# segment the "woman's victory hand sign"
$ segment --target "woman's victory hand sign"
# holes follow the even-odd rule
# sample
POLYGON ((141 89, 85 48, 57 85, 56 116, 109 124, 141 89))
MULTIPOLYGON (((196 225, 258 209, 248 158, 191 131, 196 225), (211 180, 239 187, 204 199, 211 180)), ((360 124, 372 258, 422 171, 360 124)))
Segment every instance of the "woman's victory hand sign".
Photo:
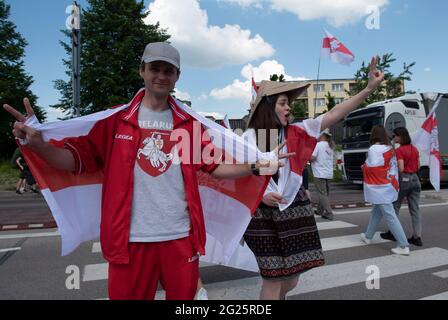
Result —
POLYGON ((274 161, 265 160, 261 160, 256 163, 256 168, 260 170, 260 175, 271 175, 275 174, 278 170, 279 168, 284 166, 284 164, 280 162, 280 160, 285 159, 287 159, 296 155, 296 153, 295 152, 291 153, 280 153, 280 149, 281 151, 285 145, 286 145, 287 141, 285 141, 272 151, 275 154, 276 158, 274 161))
POLYGON ((380 84, 384 81, 384 73, 380 71, 377 69, 378 57, 374 56, 371 61, 370 66, 369 79, 367 87, 371 92, 375 91, 380 84))

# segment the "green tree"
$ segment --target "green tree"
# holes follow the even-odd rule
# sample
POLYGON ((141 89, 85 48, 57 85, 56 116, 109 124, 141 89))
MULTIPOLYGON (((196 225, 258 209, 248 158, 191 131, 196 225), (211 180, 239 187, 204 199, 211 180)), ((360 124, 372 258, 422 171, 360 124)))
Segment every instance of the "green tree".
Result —
POLYGON ((307 109, 306 103, 302 100, 297 100, 293 102, 291 106, 291 112, 295 119, 298 119, 307 117, 308 107, 307 109))
POLYGON ((334 95, 333 97, 329 91, 326 96, 325 94, 325 98, 327 99, 327 111, 330 111, 336 104, 335 99, 334 95))
POLYGON ((275 74, 271 75, 270 76, 270 81, 272 81, 285 82, 285 78, 283 74, 279 75, 275 74))
MULTIPOLYGON (((360 107, 360 108, 372 103, 397 97, 410 92, 403 92, 402 83, 404 84, 404 81, 410 81, 412 73, 411 68, 415 66, 415 61, 410 64, 403 63, 403 70, 399 75, 394 75, 390 70, 392 63, 397 60, 393 57, 393 53, 387 53, 379 58, 377 68, 385 73, 385 80, 368 98, 360 107)), ((369 65, 363 61, 361 68, 355 73, 356 84, 352 85, 350 91, 346 91, 350 96, 354 96, 367 86, 369 70, 369 65)))
MULTIPOLYGON (((0 106, 6 103, 16 108, 21 112, 26 112, 23 103, 23 98, 27 96, 34 107, 36 115, 42 122, 45 118, 45 112, 40 108, 36 104, 37 97, 31 92, 30 87, 33 82, 33 78, 25 72, 23 59, 25 54, 26 41, 18 31, 17 33, 15 24, 9 20, 10 10, 10 6, 6 4, 4 0, 0 0, 0 98, 0 106)), ((16 146, 11 130, 12 123, 15 121, 10 115, 3 110, 0 119, 0 151, 1 157, 10 157, 16 146)))
MULTIPOLYGON (((169 39, 169 35, 157 25, 146 25, 143 20, 150 13, 145 11, 144 1, 128 0, 88 0, 89 5, 87 9, 82 9, 81 36, 82 45, 81 56, 81 102, 80 111, 81 115, 85 115, 127 102, 143 86, 143 82, 138 73, 142 54, 146 45, 153 42, 165 41, 169 39)), ((58 104, 52 107, 63 109, 68 117, 72 114, 71 54, 71 43, 60 42, 68 56, 63 62, 67 70, 68 80, 55 80, 55 86, 63 95, 58 104)), ((70 31, 63 29, 63 33, 70 37, 70 31)))

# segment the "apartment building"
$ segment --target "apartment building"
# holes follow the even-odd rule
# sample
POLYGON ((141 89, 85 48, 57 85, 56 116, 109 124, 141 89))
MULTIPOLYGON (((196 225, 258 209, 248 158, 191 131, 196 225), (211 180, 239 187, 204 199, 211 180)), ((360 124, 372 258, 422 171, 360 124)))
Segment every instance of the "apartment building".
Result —
POLYGON ((355 79, 322 79, 318 81, 316 80, 310 80, 306 81, 311 84, 307 90, 297 99, 304 102, 308 110, 308 117, 314 117, 316 112, 317 115, 327 111, 327 104, 328 102, 325 96, 330 92, 330 93, 335 99, 336 104, 340 103, 349 98, 350 97, 347 91, 351 91, 352 87, 355 83, 355 79))

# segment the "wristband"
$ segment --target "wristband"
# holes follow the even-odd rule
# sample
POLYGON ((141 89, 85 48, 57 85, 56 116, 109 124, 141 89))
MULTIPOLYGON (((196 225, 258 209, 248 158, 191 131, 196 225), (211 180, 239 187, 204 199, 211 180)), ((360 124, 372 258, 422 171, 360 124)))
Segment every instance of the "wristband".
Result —
POLYGON ((260 176, 260 169, 256 167, 256 164, 251 164, 251 168, 252 174, 256 176, 260 176))

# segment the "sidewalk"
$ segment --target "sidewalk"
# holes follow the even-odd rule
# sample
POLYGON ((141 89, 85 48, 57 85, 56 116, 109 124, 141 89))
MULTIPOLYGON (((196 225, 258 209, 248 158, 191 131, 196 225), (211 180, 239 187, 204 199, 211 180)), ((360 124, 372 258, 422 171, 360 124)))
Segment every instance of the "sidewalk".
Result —
MULTIPOLYGON (((22 195, 18 195, 13 191, 0 191, 0 231, 48 228, 55 228, 56 224, 48 207, 44 199, 40 194, 26 193, 22 195)), ((330 201, 333 209, 349 209, 369 207, 372 205, 364 202, 363 192, 358 186, 336 183, 332 183, 330 187, 330 201)), ((426 190, 422 191, 421 204, 440 202, 448 202, 448 189, 444 188, 438 193, 433 190, 426 190)), ((316 205, 317 195, 314 184, 310 183, 310 190, 312 197, 312 202, 314 206, 316 205)))
POLYGON ((0 231, 34 229, 52 228, 56 227, 56 223, 54 221, 50 211, 42 195, 29 192, 21 195, 16 194, 14 191, 0 191, 0 231))
POLYGON ((438 200, 442 202, 448 202, 448 189, 441 189, 440 192, 436 192, 435 190, 426 190, 422 191, 421 196, 422 198, 438 200))

